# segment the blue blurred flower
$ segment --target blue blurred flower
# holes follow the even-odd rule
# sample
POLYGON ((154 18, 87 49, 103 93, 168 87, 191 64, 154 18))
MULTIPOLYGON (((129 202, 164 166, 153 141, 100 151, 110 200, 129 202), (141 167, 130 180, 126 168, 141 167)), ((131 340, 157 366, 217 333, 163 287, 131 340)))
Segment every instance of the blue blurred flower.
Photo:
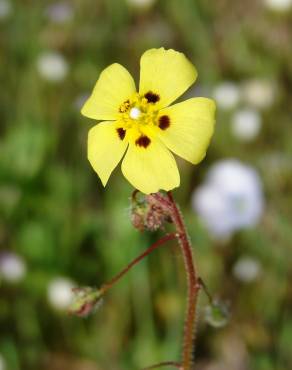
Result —
POLYGON ((255 226, 258 222, 263 212, 264 204, 261 180, 257 172, 253 168, 234 159, 230 159, 221 161, 211 167, 207 176, 205 183, 194 192, 192 200, 193 206, 206 226, 212 236, 218 239, 226 239, 230 237, 234 231, 239 230, 243 228, 255 226))

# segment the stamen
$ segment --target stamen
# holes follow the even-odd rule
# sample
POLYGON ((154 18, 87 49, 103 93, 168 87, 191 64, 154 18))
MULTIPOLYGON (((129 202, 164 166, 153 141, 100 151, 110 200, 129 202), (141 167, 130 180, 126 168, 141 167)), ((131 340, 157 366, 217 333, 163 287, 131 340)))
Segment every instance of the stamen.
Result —
POLYGON ((127 100, 120 106, 119 111, 120 113, 124 113, 127 112, 130 106, 130 102, 131 101, 127 100))
POLYGON ((141 113, 140 109, 139 109, 135 107, 131 109, 129 114, 130 118, 134 119, 138 119, 141 114, 141 113))

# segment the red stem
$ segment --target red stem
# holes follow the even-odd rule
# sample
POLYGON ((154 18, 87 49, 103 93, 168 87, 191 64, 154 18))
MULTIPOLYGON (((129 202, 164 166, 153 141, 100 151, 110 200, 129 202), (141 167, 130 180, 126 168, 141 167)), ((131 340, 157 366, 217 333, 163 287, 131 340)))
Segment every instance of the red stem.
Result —
POLYGON ((160 239, 148 248, 140 255, 136 258, 121 271, 108 282, 104 284, 103 284, 100 290, 104 293, 109 289, 135 265, 152 252, 156 249, 161 246, 168 241, 172 240, 176 238, 176 234, 175 233, 171 233, 166 235, 160 239))
POLYGON ((171 208, 172 218, 177 230, 177 236, 181 249, 183 255, 187 278, 188 288, 188 299, 184 330, 184 341, 182 365, 182 370, 191 370, 193 365, 193 356, 195 332, 196 316, 198 292, 200 288, 199 280, 197 274, 192 253, 192 248, 182 216, 179 209, 174 200, 171 192, 168 192, 168 199, 171 204, 171 208))
MULTIPOLYGON (((176 232, 166 235, 152 245, 136 258, 107 283, 102 286, 100 290, 103 293, 110 288, 134 266, 153 251, 167 242, 176 238, 178 241, 183 255, 188 287, 188 297, 185 322, 184 331, 184 342, 182 358, 182 363, 170 362, 164 362, 145 369, 143 370, 148 370, 163 366, 172 366, 176 367, 180 370, 192 370, 193 362, 193 356, 195 332, 196 316, 198 293, 202 283, 199 277, 198 277, 192 253, 192 248, 182 216, 178 207, 174 200, 171 192, 168 192, 166 197, 158 193, 149 195, 166 210, 167 210, 176 228, 176 232)), ((136 195, 134 192, 134 198, 136 195)))

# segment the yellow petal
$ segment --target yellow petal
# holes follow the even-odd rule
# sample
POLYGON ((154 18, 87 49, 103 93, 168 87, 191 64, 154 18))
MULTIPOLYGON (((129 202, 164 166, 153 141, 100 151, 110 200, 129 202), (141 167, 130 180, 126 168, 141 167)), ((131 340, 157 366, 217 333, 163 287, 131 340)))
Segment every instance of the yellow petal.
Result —
POLYGON ((139 92, 143 95, 150 93, 158 95, 159 99, 155 104, 160 108, 166 107, 186 91, 194 82, 197 76, 197 72, 195 68, 185 56, 183 53, 177 52, 171 49, 167 50, 162 48, 158 49, 151 49, 147 51, 142 55, 140 63, 141 67, 140 74, 140 83, 139 92))
POLYGON ((211 138, 214 132, 215 118, 215 104, 213 100, 205 98, 193 98, 164 109, 159 112, 158 125, 162 127, 157 129, 159 138, 173 152, 191 163, 196 164, 200 162, 204 157, 211 138))
POLYGON ((98 120, 116 120, 120 106, 132 96, 136 92, 135 83, 131 75, 124 67, 119 64, 115 63, 104 69, 99 78, 90 97, 85 103, 81 111, 82 114, 87 117, 98 120))
POLYGON ((146 194, 158 192, 161 189, 167 191, 179 186, 180 180, 178 169, 174 158, 167 148, 157 140, 151 139, 150 143, 145 149, 143 146, 139 146, 134 143, 130 143, 128 150, 122 163, 122 172, 129 182, 137 189, 146 194))
POLYGON ((104 186, 105 186, 112 172, 117 165, 121 159, 127 147, 127 142, 123 137, 123 140, 121 139, 117 130, 118 128, 115 122, 102 122, 90 129, 88 136, 88 158, 93 168, 96 172, 100 178, 104 186))

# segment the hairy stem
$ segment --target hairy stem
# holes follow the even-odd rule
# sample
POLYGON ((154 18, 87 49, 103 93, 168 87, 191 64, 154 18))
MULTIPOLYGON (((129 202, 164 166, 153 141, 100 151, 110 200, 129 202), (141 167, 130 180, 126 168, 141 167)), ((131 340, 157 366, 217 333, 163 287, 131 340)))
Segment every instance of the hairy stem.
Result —
POLYGON ((137 257, 107 283, 103 284, 100 290, 103 294, 104 293, 109 289, 117 282, 134 266, 147 256, 152 252, 159 247, 163 245, 168 241, 175 239, 177 237, 175 233, 171 233, 166 235, 160 239, 148 248, 140 255, 137 257))
MULTIPOLYGON (((101 286, 100 292, 104 293, 109 289, 117 282, 134 266, 156 249, 171 240, 177 239, 179 243, 183 257, 186 272, 188 293, 187 294, 187 304, 185 321, 182 359, 181 363, 171 361, 169 362, 163 362, 150 367, 144 368, 144 370, 148 370, 166 366, 172 366, 177 368, 180 370, 193 370, 193 364, 194 345, 195 333, 196 315, 197 307, 198 293, 201 287, 207 292, 209 298, 211 299, 209 294, 202 280, 198 277, 192 253, 192 248, 183 219, 182 215, 176 203, 173 198, 172 193, 168 191, 167 196, 158 193, 149 195, 148 197, 149 201, 153 201, 160 205, 170 217, 176 229, 175 233, 167 234, 147 249, 140 255, 136 258, 108 282, 101 286)), ((132 196, 136 198, 136 191, 132 196)))
POLYGON ((188 289, 188 297, 184 331, 184 340, 182 364, 181 363, 182 370, 191 370, 193 365, 194 340, 195 336, 195 331, 196 317, 198 294, 200 287, 200 282, 197 273, 192 253, 192 248, 182 216, 178 207, 174 200, 171 192, 168 192, 167 196, 171 206, 170 212, 177 231, 177 236, 183 256, 187 279, 188 289))

